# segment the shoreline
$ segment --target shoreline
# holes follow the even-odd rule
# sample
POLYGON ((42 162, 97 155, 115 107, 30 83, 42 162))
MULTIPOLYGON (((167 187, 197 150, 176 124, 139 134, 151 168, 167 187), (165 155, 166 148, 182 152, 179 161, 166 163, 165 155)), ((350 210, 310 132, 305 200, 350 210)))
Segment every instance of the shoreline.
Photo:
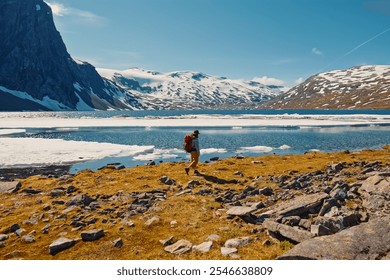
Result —
MULTIPOLYGON (((44 176, 54 178, 58 178, 65 175, 75 176, 79 173, 83 172, 87 170, 95 172, 104 168, 109 167, 119 170, 125 168, 129 169, 146 166, 153 166, 165 164, 181 164, 187 162, 190 158, 182 158, 181 160, 173 161, 150 160, 138 161, 139 164, 128 166, 122 162, 118 161, 118 158, 114 157, 111 157, 103 159, 81 162, 77 162, 61 165, 38 165, 40 166, 29 165, 17 167, 10 167, 0 168, 0 182, 26 179, 33 176, 44 176), (97 161, 103 163, 100 165, 92 168, 74 169, 74 166, 82 164, 92 163, 97 161), (187 159, 184 162, 183 159, 187 159)), ((389 150, 390 144, 387 144, 382 147, 377 149, 368 149, 370 148, 354 150, 322 151, 317 151, 315 150, 302 153, 280 154, 274 153, 270 154, 270 153, 259 155, 249 155, 245 156, 236 154, 236 155, 224 157, 211 157, 207 160, 200 161, 199 164, 209 164, 220 161, 226 160, 246 158, 264 158, 270 156, 277 156, 281 157, 288 156, 301 156, 306 154, 315 153, 329 154, 330 155, 338 153, 357 153, 365 151, 376 151, 389 150)))
POLYGON ((9 168, 0 168, 0 181, 12 181, 18 179, 25 179, 29 177, 38 175, 41 176, 45 176, 57 178, 69 174, 70 169, 71 165, 51 165, 47 166, 33 166, 29 167, 9 168))

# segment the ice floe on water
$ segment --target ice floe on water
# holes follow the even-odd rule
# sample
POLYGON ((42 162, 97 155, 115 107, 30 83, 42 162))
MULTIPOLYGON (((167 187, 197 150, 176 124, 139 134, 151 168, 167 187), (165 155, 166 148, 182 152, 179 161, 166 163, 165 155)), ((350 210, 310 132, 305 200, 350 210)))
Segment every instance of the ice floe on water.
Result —
POLYGON ((119 144, 78 141, 67 141, 60 139, 17 138, 0 138, 0 168, 13 167, 20 167, 32 165, 36 166, 49 165, 64 165, 79 162, 100 159, 106 157, 135 156, 153 152, 154 146, 117 145, 119 144))
POLYGON ((184 115, 131 117, 127 116, 98 117, 78 115, 79 114, 69 115, 50 113, 33 113, 0 113, 0 128, 58 128, 63 127, 67 128, 78 127, 143 127, 147 128, 154 127, 232 127, 233 130, 239 130, 245 127, 273 126, 288 127, 329 126, 370 125, 374 124, 381 125, 390 125, 390 115, 349 114, 343 115, 316 115, 286 114, 272 115, 250 114, 226 115, 214 114, 184 115))
POLYGON ((9 135, 22 134, 23 134, 27 131, 24 129, 0 129, 0 135, 2 136, 9 135))

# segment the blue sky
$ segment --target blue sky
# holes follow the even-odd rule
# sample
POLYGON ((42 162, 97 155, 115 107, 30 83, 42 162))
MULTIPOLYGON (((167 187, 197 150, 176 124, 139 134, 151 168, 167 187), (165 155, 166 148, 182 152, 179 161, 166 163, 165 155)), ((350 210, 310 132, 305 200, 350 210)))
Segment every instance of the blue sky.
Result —
POLYGON ((74 57, 91 63, 97 67, 121 70, 134 67, 163 72, 182 70, 192 70, 214 75, 237 79, 250 79, 257 78, 265 83, 269 82, 290 86, 317 73, 337 69, 343 69, 358 65, 375 64, 390 64, 390 0, 46 0, 53 9, 55 23, 62 36, 70 54, 74 57))

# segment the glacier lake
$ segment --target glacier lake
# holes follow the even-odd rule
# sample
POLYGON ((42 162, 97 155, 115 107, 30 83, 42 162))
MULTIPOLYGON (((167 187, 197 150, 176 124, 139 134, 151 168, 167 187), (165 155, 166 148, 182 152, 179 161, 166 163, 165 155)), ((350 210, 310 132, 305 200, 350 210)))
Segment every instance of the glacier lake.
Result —
POLYGON ((0 167, 19 166, 39 164, 72 164, 71 172, 87 169, 97 169, 107 164, 117 163, 128 167, 145 164, 150 161, 160 162, 175 161, 188 161, 188 156, 182 149, 184 136, 196 129, 200 130, 201 162, 208 161, 214 157, 225 158, 237 155, 254 156, 269 154, 300 154, 311 151, 322 151, 327 152, 347 150, 379 149, 390 142, 390 112, 385 110, 365 111, 283 110, 235 111, 220 110, 218 111, 128 111, 58 112, 20 112, 0 113, 0 140, 4 162, 0 162, 0 167), (30 150, 20 151, 16 142, 31 143, 30 150), (67 150, 62 147, 70 145, 67 150), (65 153, 68 157, 64 158, 65 153))

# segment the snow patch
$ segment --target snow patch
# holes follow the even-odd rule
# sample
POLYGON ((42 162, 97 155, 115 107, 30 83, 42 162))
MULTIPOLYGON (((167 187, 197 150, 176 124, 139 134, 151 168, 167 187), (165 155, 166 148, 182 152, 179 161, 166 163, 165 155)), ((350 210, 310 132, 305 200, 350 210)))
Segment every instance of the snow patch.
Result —
POLYGON ((0 164, 0 168, 13 167, 21 167, 31 165, 37 166, 48 165, 64 165, 78 162, 101 159, 107 157, 117 157, 138 155, 153 152, 154 146, 121 145, 106 143, 75 141, 68 141, 60 139, 17 138, 0 138, 0 164))
POLYGON ((274 148, 266 146, 253 146, 251 147, 241 147, 238 151, 237 149, 237 153, 246 153, 250 152, 259 153, 266 153, 270 152, 274 150, 274 148))
POLYGON ((57 111, 66 110, 70 110, 70 108, 61 103, 46 96, 42 100, 36 99, 29 95, 28 93, 15 90, 11 90, 2 86, 0 86, 0 90, 1 90, 8 93, 13 95, 21 99, 29 100, 39 104, 49 109, 57 111))

